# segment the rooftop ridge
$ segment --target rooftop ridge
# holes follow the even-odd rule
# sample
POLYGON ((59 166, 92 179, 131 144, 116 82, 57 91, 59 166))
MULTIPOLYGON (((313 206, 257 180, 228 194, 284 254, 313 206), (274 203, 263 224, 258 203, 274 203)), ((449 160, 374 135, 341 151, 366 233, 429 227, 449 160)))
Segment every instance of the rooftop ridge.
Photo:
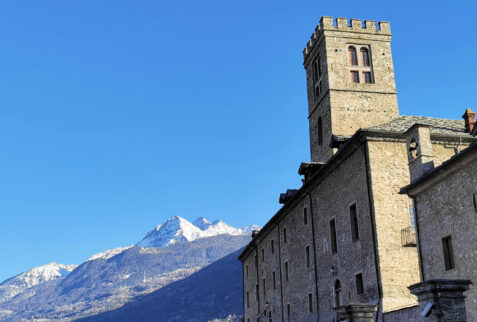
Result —
POLYGON ((303 51, 304 60, 306 60, 320 36, 325 30, 349 32, 371 34, 384 35, 391 36, 390 23, 385 21, 380 21, 377 25, 375 20, 365 20, 363 26, 363 21, 360 19, 335 18, 328 16, 323 16, 320 21, 303 51))

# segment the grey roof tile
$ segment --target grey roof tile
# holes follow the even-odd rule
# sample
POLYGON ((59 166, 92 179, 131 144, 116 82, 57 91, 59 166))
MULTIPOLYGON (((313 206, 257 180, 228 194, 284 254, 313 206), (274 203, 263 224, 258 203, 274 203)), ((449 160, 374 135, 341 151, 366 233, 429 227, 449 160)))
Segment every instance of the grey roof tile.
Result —
POLYGON ((401 132, 403 133, 416 123, 431 126, 431 134, 437 135, 456 136, 460 137, 467 136, 472 136, 468 133, 465 133, 465 125, 464 120, 453 120, 428 117, 408 116, 401 116, 391 121, 375 126, 370 127, 365 129, 372 131, 395 132, 401 132))

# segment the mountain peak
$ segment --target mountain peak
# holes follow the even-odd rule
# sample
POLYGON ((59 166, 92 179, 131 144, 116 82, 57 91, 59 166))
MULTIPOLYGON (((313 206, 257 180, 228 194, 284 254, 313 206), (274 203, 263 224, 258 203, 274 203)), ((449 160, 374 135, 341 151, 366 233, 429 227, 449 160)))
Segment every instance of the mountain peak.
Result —
POLYGON ((248 234, 249 231, 233 227, 220 220, 216 220, 211 223, 203 217, 196 218, 193 223, 177 215, 167 219, 164 223, 159 225, 153 230, 147 233, 145 237, 134 245, 140 247, 161 247, 181 241, 192 241, 201 238, 225 234, 237 236, 238 235, 248 234))

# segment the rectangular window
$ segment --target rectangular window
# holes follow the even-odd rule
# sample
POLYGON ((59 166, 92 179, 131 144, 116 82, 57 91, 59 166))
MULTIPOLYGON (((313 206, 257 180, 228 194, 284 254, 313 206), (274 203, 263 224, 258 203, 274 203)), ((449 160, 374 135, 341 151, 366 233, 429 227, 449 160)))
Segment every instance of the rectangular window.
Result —
POLYGON ((447 236, 442 239, 443 252, 445 265, 445 269, 448 270, 455 268, 455 264, 453 251, 452 244, 451 236, 447 236))
POLYGON ((365 81, 365 83, 370 84, 372 83, 371 72, 363 72, 363 76, 365 81))
POLYGON ((360 82, 359 77, 359 72, 357 71, 351 71, 350 74, 351 81, 355 83, 359 83, 360 82))
POLYGON ((273 278, 273 289, 276 290, 276 274, 274 270, 272 274, 274 276, 272 276, 273 278))
POLYGON ((312 293, 308 294, 309 310, 309 312, 313 312, 313 303, 312 294, 310 294, 312 293))
POLYGON ((263 295, 266 296, 266 280, 264 277, 263 281, 262 285, 263 283, 263 295))
POLYGON ((289 281, 289 271, 288 262, 286 262, 284 263, 285 267, 285 273, 286 281, 289 281))
POLYGON ((272 238, 271 243, 271 251, 273 255, 274 253, 274 241, 272 238))
POLYGON ((284 243, 287 243, 287 239, 286 228, 283 228, 283 239, 284 243))
POLYGON ((287 305, 287 314, 288 318, 290 318, 291 312, 291 308, 289 302, 287 305))
POLYGON ((259 298, 259 285, 257 281, 256 288, 256 299, 258 302, 259 298))
POLYGON ((249 294, 248 290, 246 294, 246 298, 247 308, 251 307, 248 305, 250 304, 249 299, 249 294))
POLYGON ((414 199, 412 198, 410 198, 408 199, 409 205, 410 221, 412 229, 415 230, 416 230, 416 216, 415 212, 414 199))
POLYGON ((262 261, 264 264, 265 260, 265 256, 264 249, 262 249, 262 261))
POLYGON ((361 273, 355 276, 356 286, 357 295, 363 294, 364 292, 363 277, 361 273))
POLYGON ((321 94, 321 88, 320 83, 321 82, 315 84, 315 96, 316 98, 320 96, 321 94))
POLYGON ((308 246, 306 246, 306 263, 307 267, 310 267, 310 247, 308 246))
POLYGON ((336 230, 335 219, 332 219, 330 222, 330 231, 331 247, 332 253, 336 253, 337 251, 337 243, 336 230))
POLYGON ((352 204, 354 205, 350 206, 350 220, 351 226, 352 240, 355 241, 359 240, 359 234, 358 217, 356 204, 352 204))
POLYGON ((307 225, 308 223, 308 217, 307 208, 305 207, 303 212, 304 220, 304 225, 307 225))

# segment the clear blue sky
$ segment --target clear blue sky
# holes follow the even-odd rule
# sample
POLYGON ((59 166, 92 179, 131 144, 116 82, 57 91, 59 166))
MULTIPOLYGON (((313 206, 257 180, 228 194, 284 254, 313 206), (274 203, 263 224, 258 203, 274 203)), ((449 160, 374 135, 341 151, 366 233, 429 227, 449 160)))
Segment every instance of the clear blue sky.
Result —
POLYGON ((0 181, 0 280, 47 262, 79 263, 94 253, 140 240, 146 232, 172 215, 178 214, 190 220, 200 215, 210 219, 220 218, 233 225, 264 224, 279 207, 278 196, 281 191, 301 185, 297 170, 300 162, 309 160, 305 76, 302 64, 302 50, 322 15, 391 21, 394 61, 401 114, 459 118, 467 107, 477 109, 477 23, 477 5, 472 1, 282 1, 275 0, 209 1, 33 1, 1 1, 0 6, 0 181))

